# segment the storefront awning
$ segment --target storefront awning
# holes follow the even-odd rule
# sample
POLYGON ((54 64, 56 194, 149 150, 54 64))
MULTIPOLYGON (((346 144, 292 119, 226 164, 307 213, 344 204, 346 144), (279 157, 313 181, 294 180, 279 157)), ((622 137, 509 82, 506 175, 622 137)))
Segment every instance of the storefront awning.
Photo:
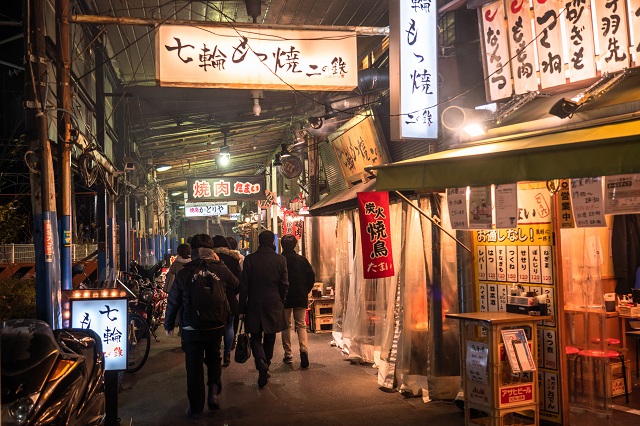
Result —
POLYGON ((357 208, 357 193, 360 192, 375 191, 375 180, 371 180, 367 182, 356 184, 350 188, 329 195, 314 205, 310 209, 310 214, 316 216, 334 214, 339 211, 357 208))
POLYGON ((640 172, 640 119, 592 127, 527 137, 506 141, 494 142, 488 141, 472 146, 444 151, 429 155, 395 163, 370 167, 377 175, 376 190, 442 190, 446 188, 511 183, 523 181, 546 181, 551 179, 592 177, 640 172))

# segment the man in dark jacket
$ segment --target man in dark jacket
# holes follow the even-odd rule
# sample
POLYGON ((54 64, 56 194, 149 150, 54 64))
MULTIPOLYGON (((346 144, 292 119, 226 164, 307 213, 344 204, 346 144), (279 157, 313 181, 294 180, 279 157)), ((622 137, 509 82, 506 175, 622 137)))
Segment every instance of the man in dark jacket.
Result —
MULTIPOLYGON (((239 288, 235 289, 227 288, 227 296, 230 308, 230 312, 225 329, 224 344, 223 366, 230 366, 231 350, 235 339, 234 322, 238 308, 238 296, 239 288)), ((241 278, 240 258, 242 255, 237 251, 230 249, 227 239, 221 235, 216 235, 213 237, 214 251, 231 272, 240 280, 241 278)))
POLYGON ((179 271, 169 293, 164 325, 167 335, 172 335, 176 317, 180 308, 184 305, 181 314, 180 322, 182 326, 182 348, 185 353, 185 360, 187 376, 187 394, 190 405, 188 413, 190 418, 195 419, 202 417, 205 399, 204 374, 203 362, 207 364, 208 403, 209 409, 219 409, 218 395, 221 391, 221 362, 220 351, 225 324, 221 322, 218 327, 204 330, 193 328, 188 309, 190 287, 194 273, 206 269, 218 276, 227 288, 235 289, 238 285, 238 280, 230 270, 221 262, 213 251, 213 240, 208 234, 196 234, 191 241, 192 251, 191 255, 192 261, 184 265, 183 269, 179 271))
POLYGON ((290 364, 293 360, 291 342, 291 329, 295 328, 298 336, 300 352, 301 368, 307 368, 309 365, 308 348, 308 340, 306 324, 306 309, 308 305, 308 294, 313 287, 315 280, 315 274, 312 267, 306 258, 296 253, 295 250, 297 240, 295 236, 289 234, 282 237, 281 244, 283 250, 282 254, 286 259, 288 272, 289 288, 285 304, 285 314, 288 324, 288 328, 282 332, 282 342, 284 350, 284 362, 290 364))
POLYGON ((277 253, 274 243, 274 234, 270 231, 264 231, 259 234, 259 247, 255 252, 247 256, 244 261, 238 312, 241 320, 245 320, 245 329, 250 334, 252 351, 256 367, 259 372, 258 384, 261 389, 268 383, 268 369, 272 356, 277 333, 288 328, 284 312, 284 302, 286 298, 289 285, 285 258, 277 253))

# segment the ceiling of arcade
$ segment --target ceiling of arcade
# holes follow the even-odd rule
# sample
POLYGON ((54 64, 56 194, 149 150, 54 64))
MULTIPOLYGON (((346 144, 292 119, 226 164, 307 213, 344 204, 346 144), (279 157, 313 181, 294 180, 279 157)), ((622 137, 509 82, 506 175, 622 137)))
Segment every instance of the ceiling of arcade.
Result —
MULTIPOLYGON (((272 154, 279 149, 281 143, 291 143, 293 139, 292 129, 298 129, 311 116, 324 115, 323 101, 338 94, 323 92, 264 91, 264 98, 259 101, 263 112, 257 118, 252 111, 253 103, 250 90, 157 87, 156 82, 154 42, 155 30, 151 26, 107 25, 103 27, 109 44, 108 53, 125 88, 124 102, 127 110, 127 133, 137 144, 140 158, 150 164, 172 164, 171 170, 157 174, 161 184, 169 190, 184 189, 187 177, 205 174, 253 174, 270 161, 272 154), (223 169, 217 169, 216 158, 223 141, 222 131, 225 127, 230 129, 226 140, 231 152, 231 163, 223 169)), ((337 26, 388 27, 388 0, 262 0, 260 14, 255 20, 259 24, 337 26)), ((175 19, 184 20, 250 23, 254 21, 247 13, 245 1, 91 0, 87 14, 96 15, 155 19, 160 21, 175 19)), ((384 36, 358 36, 358 53, 360 61, 382 45, 384 36)), ((297 149, 306 149, 302 143, 297 149)))

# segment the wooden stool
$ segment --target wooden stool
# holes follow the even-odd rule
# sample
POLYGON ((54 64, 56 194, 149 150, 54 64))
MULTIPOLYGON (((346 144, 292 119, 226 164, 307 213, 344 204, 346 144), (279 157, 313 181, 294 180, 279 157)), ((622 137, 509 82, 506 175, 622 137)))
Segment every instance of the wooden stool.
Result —
MULTIPOLYGON (((574 373, 577 379, 577 364, 581 357, 594 359, 594 363, 599 360, 604 361, 614 358, 620 359, 622 364, 622 371, 626 402, 628 405, 629 401, 629 397, 625 363, 624 356, 617 351, 609 350, 604 351, 587 349, 588 350, 580 350, 576 356, 574 368, 574 373)), ((594 379, 594 394, 597 390, 597 385, 596 380, 597 376, 594 370, 593 381, 594 379)), ((605 394, 605 408, 606 406, 606 389, 607 383, 603 382, 603 390, 605 394)), ((581 366, 581 375, 583 390, 584 388, 584 378, 581 366)))

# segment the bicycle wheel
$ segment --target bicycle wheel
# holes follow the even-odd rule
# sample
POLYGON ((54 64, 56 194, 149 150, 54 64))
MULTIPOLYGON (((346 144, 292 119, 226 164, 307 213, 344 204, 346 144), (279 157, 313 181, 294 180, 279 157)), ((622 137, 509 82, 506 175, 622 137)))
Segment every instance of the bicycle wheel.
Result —
POLYGON ((151 344, 149 327, 144 319, 138 315, 132 315, 129 317, 128 338, 128 349, 127 372, 132 373, 137 371, 143 366, 147 359, 150 351, 150 344, 151 344))

